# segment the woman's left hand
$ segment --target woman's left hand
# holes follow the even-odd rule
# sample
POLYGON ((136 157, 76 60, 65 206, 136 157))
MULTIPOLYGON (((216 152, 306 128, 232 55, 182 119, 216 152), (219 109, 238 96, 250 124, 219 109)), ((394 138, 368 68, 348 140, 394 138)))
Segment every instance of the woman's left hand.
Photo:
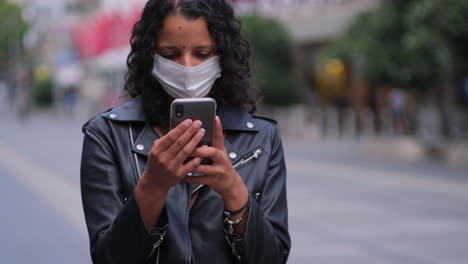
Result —
POLYGON ((205 146, 199 147, 193 151, 193 156, 202 158, 209 157, 212 161, 212 165, 200 165, 192 172, 203 174, 199 176, 188 176, 184 178, 184 181, 194 184, 204 184, 209 186, 223 197, 226 208, 235 210, 238 205, 241 205, 247 201, 248 197, 248 191, 242 179, 232 165, 224 145, 224 138, 221 123, 219 117, 215 117, 215 132, 213 146, 211 147, 205 146))

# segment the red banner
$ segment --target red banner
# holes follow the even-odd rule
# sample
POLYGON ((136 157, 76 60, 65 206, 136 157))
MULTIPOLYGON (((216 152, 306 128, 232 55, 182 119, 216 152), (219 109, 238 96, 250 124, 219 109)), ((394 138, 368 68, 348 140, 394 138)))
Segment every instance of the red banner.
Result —
POLYGON ((111 49, 129 45, 133 27, 134 24, 140 19, 142 8, 135 8, 131 14, 125 15, 121 14, 116 11, 111 13, 101 14, 97 16, 90 22, 84 22, 77 27, 74 32, 74 41, 81 58, 88 59, 99 55, 111 49))

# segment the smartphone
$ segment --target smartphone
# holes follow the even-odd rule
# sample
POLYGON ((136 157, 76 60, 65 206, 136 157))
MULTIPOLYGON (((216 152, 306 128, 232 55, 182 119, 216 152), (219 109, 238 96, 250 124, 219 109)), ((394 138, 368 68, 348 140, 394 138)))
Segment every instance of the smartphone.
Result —
MULTIPOLYGON (((211 146, 213 145, 214 135, 215 121, 216 109, 217 105, 215 100, 211 98, 185 98, 181 99, 176 99, 171 103, 170 114, 170 129, 175 128, 178 124, 187 119, 195 120, 199 120, 202 122, 202 126, 205 130, 205 134, 198 146, 206 145, 211 146)), ((211 159, 203 159, 201 164, 211 164, 211 159)))

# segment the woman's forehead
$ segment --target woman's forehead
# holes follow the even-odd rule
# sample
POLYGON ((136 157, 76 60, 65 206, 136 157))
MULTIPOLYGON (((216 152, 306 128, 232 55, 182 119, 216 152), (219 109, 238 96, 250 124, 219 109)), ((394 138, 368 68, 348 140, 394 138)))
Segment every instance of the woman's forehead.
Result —
POLYGON ((173 15, 166 17, 162 30, 158 34, 158 47, 177 47, 185 45, 186 46, 208 46, 213 44, 213 40, 209 31, 207 23, 204 18, 192 19, 188 19, 180 15, 173 15))

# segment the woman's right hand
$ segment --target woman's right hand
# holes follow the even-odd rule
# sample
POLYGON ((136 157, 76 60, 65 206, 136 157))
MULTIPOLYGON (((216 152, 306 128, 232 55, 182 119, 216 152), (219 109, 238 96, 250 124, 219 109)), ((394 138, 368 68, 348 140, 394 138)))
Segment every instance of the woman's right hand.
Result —
POLYGON ((182 163, 190 156, 201 140, 205 133, 205 129, 201 128, 202 124, 199 120, 194 121, 187 119, 182 122, 168 133, 159 139, 155 141, 149 154, 147 166, 142 176, 141 180, 155 191, 159 190, 160 193, 167 193, 170 188, 180 182, 186 175, 194 170, 201 163, 201 158, 195 158, 185 164, 182 163))
POLYGON ((170 188, 180 182, 189 172, 194 171, 196 167, 200 164, 202 158, 193 158, 190 162, 183 164, 186 159, 190 156, 202 138, 205 132, 200 121, 185 120, 165 135, 154 142, 149 155, 146 168, 139 182, 136 187, 135 196, 137 202, 147 230, 150 231, 157 223, 164 205, 167 194, 170 188))

